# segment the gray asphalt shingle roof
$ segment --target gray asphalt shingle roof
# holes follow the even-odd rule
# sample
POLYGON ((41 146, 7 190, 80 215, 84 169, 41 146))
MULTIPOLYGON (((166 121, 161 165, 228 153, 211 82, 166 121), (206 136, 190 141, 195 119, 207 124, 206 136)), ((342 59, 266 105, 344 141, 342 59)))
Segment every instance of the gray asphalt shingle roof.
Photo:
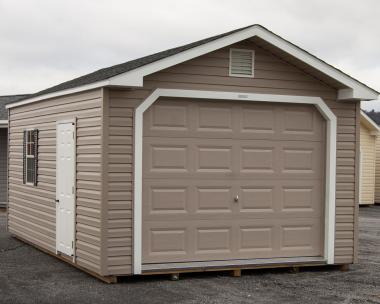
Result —
POLYGON ((28 94, 21 94, 19 95, 12 95, 0 96, 0 120, 6 120, 8 119, 8 115, 7 110, 5 107, 6 105, 10 103, 15 102, 28 97, 30 95, 28 94))
POLYGON ((248 27, 241 28, 225 33, 204 39, 188 44, 160 52, 150 55, 126 62, 109 67, 101 69, 96 71, 74 79, 65 82, 30 95, 29 98, 38 96, 63 90, 74 88, 80 86, 89 84, 107 79, 115 76, 135 69, 148 64, 173 55, 192 48, 212 41, 229 35, 247 28, 252 26, 246 26, 248 27))

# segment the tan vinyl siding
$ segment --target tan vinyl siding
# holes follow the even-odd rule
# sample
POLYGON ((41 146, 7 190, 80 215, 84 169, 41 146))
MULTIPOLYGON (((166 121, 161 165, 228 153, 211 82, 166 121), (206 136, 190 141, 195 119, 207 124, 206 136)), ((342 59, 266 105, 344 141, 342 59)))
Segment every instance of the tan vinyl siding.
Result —
POLYGON ((191 89, 225 91, 308 96, 321 96, 338 118, 337 167, 336 213, 336 263, 352 263, 354 259, 354 231, 356 212, 355 206, 356 172, 355 162, 357 134, 356 123, 359 103, 351 102, 337 102, 337 90, 331 87, 273 55, 267 51, 251 42, 244 42, 232 47, 250 48, 255 50, 255 78, 246 78, 228 77, 229 48, 225 48, 191 60, 145 77, 143 89, 123 90, 110 89, 109 98, 110 124, 109 163, 108 175, 109 179, 108 216, 108 274, 130 274, 132 258, 131 260, 132 242, 131 238, 132 228, 131 214, 133 177, 132 172, 132 128, 133 124, 132 111, 139 104, 157 88, 191 89))
POLYGON ((9 231, 55 254, 55 193, 56 133, 56 122, 61 120, 77 118, 77 162, 76 237, 76 263, 92 271, 100 272, 101 230, 100 212, 101 208, 101 173, 100 169, 101 143, 101 129, 102 97, 100 89, 92 91, 53 99, 19 107, 10 110, 10 143, 9 147, 11 160, 9 167, 9 231), (22 155, 23 129, 34 128, 39 129, 38 182, 37 187, 24 185, 22 179, 22 155))
POLYGON ((376 162, 375 158, 376 154, 375 148, 376 137, 370 134, 371 131, 366 128, 365 126, 361 125, 360 128, 360 151, 361 155, 360 158, 361 162, 360 173, 360 195, 359 204, 374 204, 375 188, 375 168, 376 162))
POLYGON ((380 136, 378 136, 376 137, 375 148, 375 172, 375 203, 380 203, 380 136))
POLYGON ((109 102, 108 141, 108 154, 107 165, 108 181, 106 187, 108 188, 107 211, 107 255, 106 268, 109 274, 127 274, 131 273, 132 253, 131 247, 132 241, 132 141, 133 119, 133 105, 124 101, 120 102, 111 98, 109 102))

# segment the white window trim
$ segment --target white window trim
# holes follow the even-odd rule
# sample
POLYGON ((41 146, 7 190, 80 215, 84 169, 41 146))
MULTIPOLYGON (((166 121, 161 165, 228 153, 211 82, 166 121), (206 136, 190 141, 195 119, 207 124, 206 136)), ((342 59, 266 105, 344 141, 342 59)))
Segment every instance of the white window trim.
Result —
POLYGON ((250 49, 244 49, 234 48, 230 48, 229 57, 229 76, 234 77, 250 78, 254 78, 255 70, 255 51, 250 49), (253 54, 252 55, 252 66, 251 75, 237 74, 232 73, 232 52, 234 51, 239 51, 249 53, 253 54))
MULTIPOLYGON (((27 136, 25 143, 26 144, 25 151, 25 165, 24 163, 25 169, 25 185, 34 186, 35 186, 34 182, 31 182, 27 181, 27 166, 28 158, 33 158, 35 161, 35 155, 27 154, 28 138, 28 132, 31 132, 35 130, 35 128, 30 128, 32 129, 28 129, 24 130, 27 132, 26 138, 27 136)), ((34 143, 35 146, 38 143, 34 143)), ((36 176, 36 171, 35 173, 35 178, 36 176)))
POLYGON ((327 264, 334 264, 335 228, 335 200, 336 178, 336 150, 337 128, 337 120, 335 115, 320 97, 281 95, 228 92, 170 89, 162 89, 158 88, 137 107, 135 113, 134 142, 134 215, 133 221, 134 225, 133 230, 133 274, 141 274, 142 270, 142 166, 143 144, 143 114, 158 98, 163 97, 191 98, 202 99, 227 100, 240 100, 249 101, 303 104, 310 104, 315 106, 326 120, 327 124, 326 143, 326 165, 325 198, 325 214, 324 259, 327 264))
POLYGON ((33 155, 27 155, 26 153, 25 158, 25 164, 26 168, 25 171, 26 169, 25 175, 26 173, 25 180, 25 184, 28 185, 33 185, 34 187, 34 182, 32 181, 28 181, 27 177, 28 177, 27 171, 28 165, 28 159, 34 159, 35 162, 35 156, 33 155))

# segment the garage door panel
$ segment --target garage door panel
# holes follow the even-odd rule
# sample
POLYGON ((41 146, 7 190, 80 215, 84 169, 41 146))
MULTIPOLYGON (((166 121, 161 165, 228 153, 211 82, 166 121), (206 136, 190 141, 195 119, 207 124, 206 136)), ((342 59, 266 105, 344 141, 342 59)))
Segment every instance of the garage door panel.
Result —
POLYGON ((288 106, 283 108, 279 108, 279 112, 281 112, 282 120, 281 131, 282 135, 289 136, 293 136, 295 140, 295 138, 300 138, 313 141, 318 140, 323 140, 325 136, 325 131, 323 119, 321 115, 311 106, 298 105, 296 106, 288 106))
POLYGON ((322 204, 324 189, 322 181, 308 180, 297 181, 293 180, 263 180, 259 181, 243 180, 221 181, 204 179, 206 180, 145 180, 143 190, 143 215, 145 220, 160 221, 168 221, 208 219, 222 219, 227 216, 234 219, 283 218, 320 218, 324 210, 322 204), (234 202, 237 195, 239 202, 234 202))
POLYGON ((323 175, 324 169, 324 162, 325 146, 319 143, 311 142, 284 142, 280 144, 280 156, 279 164, 282 175, 288 175, 287 178, 292 178, 291 176, 302 178, 307 176, 311 176, 315 177, 323 175))
POLYGON ((325 121, 313 106, 297 105, 214 101, 198 101, 175 99, 158 100, 144 115, 143 148, 143 182, 142 205, 143 219, 143 263, 159 263, 308 256, 323 256, 323 237, 325 145, 325 121))
POLYGON ((249 138, 255 138, 255 135, 260 137, 265 136, 265 138, 272 137, 275 135, 278 129, 278 118, 278 114, 274 105, 268 105, 258 104, 254 106, 247 104, 243 104, 238 110, 241 118, 239 121, 239 130, 240 136, 249 136, 249 138))
POLYGON ((143 146, 143 170, 145 178, 213 178, 228 179, 238 176, 242 178, 259 179, 314 179, 321 176, 324 171, 324 157, 325 145, 318 142, 253 140, 209 139, 200 139, 151 137, 146 137, 143 146))
POLYGON ((318 219, 309 220, 307 219, 300 219, 292 223, 284 223, 281 227, 281 245, 280 250, 285 253, 289 253, 293 254, 301 251, 306 253, 304 255, 313 254, 319 251, 320 253, 322 250, 322 246, 321 221, 318 219))
POLYGON ((239 242, 238 246, 239 250, 243 255, 246 254, 257 254, 261 252, 265 252, 267 253, 272 252, 275 247, 276 239, 275 227, 267 225, 268 226, 260 226, 249 225, 245 226, 240 226, 238 231, 239 235, 239 242))
POLYGON ((211 186, 194 186, 197 198, 192 202, 196 205, 195 213, 212 213, 210 214, 219 213, 229 213, 233 212, 233 204, 231 204, 232 199, 233 195, 232 187, 228 186, 220 186, 218 187, 209 185, 211 186))
POLYGON ((195 148, 195 164, 191 167, 193 167, 195 172, 200 174, 205 173, 232 173, 233 169, 233 149, 232 145, 214 145, 210 144, 196 145, 195 148))
POLYGON ((144 191, 144 196, 147 195, 146 201, 150 204, 145 210, 149 211, 149 214, 154 215, 158 215, 163 214, 165 217, 168 213, 173 214, 187 213, 188 200, 188 187, 184 185, 174 186, 174 185, 170 187, 166 186, 154 185, 144 191))
POLYGON ((188 173, 188 158, 187 154, 189 153, 187 146, 181 145, 166 145, 157 143, 152 145, 148 148, 151 156, 149 162, 150 160, 150 171, 158 173, 173 172, 177 172, 188 173))
POLYGON ((282 104, 272 104, 217 101, 197 101, 189 102, 177 100, 165 100, 154 103, 149 110, 144 113, 144 119, 143 130, 144 136, 151 136, 201 138, 259 139, 324 141, 326 132, 324 120, 313 106, 282 104))
POLYGON ((155 261, 169 261, 173 260, 180 261, 186 258, 190 253, 188 238, 189 234, 189 228, 184 226, 178 225, 169 227, 162 225, 156 225, 153 227, 149 225, 143 226, 143 233, 145 237, 142 244, 144 252, 148 252, 150 253, 144 256, 144 262, 155 261))
POLYGON ((287 221, 279 219, 267 220, 260 219, 254 222, 242 220, 238 223, 232 220, 216 220, 211 223, 207 220, 200 221, 195 225, 193 221, 176 222, 147 224, 144 228, 148 231, 143 234, 147 236, 143 241, 144 263, 160 263, 201 261, 210 260, 233 259, 268 258, 307 256, 319 256, 323 249, 320 242, 321 232, 318 219, 313 221, 302 219, 295 219, 290 226, 287 221))
POLYGON ((234 107, 229 104, 220 104, 198 102, 196 109, 196 115, 192 117, 195 124, 195 131, 201 135, 205 133, 223 133, 223 136, 231 137, 234 130, 233 124, 234 120, 233 116, 234 114, 234 107))
POLYGON ((190 132, 189 116, 190 114, 190 105, 188 102, 180 101, 172 102, 163 100, 158 103, 154 104, 149 110, 144 113, 144 117, 143 124, 144 135, 148 133, 155 133, 159 134, 161 133, 182 134, 190 132))

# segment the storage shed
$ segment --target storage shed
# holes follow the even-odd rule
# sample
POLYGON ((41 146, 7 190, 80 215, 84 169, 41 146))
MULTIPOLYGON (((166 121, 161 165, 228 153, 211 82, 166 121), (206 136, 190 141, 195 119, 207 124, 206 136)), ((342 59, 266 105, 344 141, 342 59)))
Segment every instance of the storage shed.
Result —
POLYGON ((378 136, 377 135, 375 144, 376 152, 375 159, 376 163, 375 168, 375 203, 380 203, 380 136, 378 136))
POLYGON ((376 99, 379 93, 259 25, 254 25, 100 70, 45 90, 9 106, 10 145, 9 150, 9 231, 17 237, 103 278, 113 278, 118 276, 203 270, 305 265, 348 264, 357 261, 357 229, 359 189, 359 140, 360 100, 376 99))
POLYGON ((5 107, 8 104, 16 101, 26 97, 28 95, 25 94, 21 95, 12 95, 0 96, 0 208, 6 207, 7 197, 7 149, 8 127, 8 118, 7 111, 5 107))
POLYGON ((376 162, 376 143, 380 130, 379 126, 363 111, 361 111, 360 122, 360 189, 359 204, 364 205, 369 205, 375 203, 375 184, 376 162))

